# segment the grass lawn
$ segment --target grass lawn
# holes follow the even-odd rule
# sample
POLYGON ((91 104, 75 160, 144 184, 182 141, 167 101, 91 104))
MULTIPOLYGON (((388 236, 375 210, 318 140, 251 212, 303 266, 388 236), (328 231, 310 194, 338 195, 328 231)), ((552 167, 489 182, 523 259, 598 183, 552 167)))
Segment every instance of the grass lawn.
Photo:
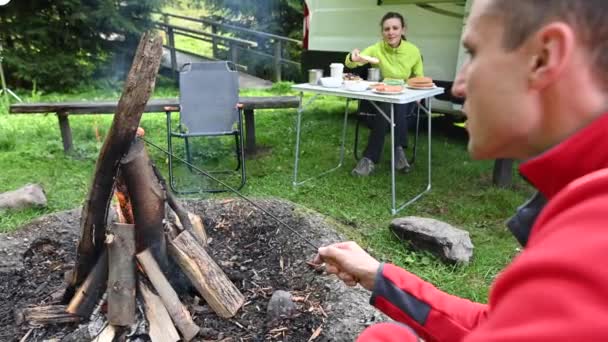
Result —
MULTIPOLYGON (((248 182, 242 192, 248 196, 274 196, 287 199, 320 212, 341 223, 345 234, 350 238, 359 241, 379 258, 403 266, 446 291, 478 301, 487 301, 487 289, 495 276, 517 253, 517 245, 504 226, 504 222, 532 191, 518 176, 512 189, 497 189, 491 185, 492 162, 471 161, 467 155, 465 141, 436 132, 433 136, 432 154, 433 172, 433 189, 413 205, 400 212, 399 216, 417 215, 436 218, 468 230, 476 247, 474 260, 467 266, 448 266, 426 253, 414 252, 395 239, 386 228, 393 218, 389 213, 390 180, 388 147, 383 161, 373 176, 365 178, 352 178, 349 172, 356 163, 352 155, 354 123, 350 120, 347 135, 346 165, 334 173, 297 188, 292 188, 296 111, 292 109, 259 111, 256 120, 258 143, 268 149, 267 153, 247 161, 248 182)), ((14 213, 0 213, 0 231, 9 232, 32 219, 48 213, 80 206, 85 198, 101 142, 96 139, 98 133, 103 138, 113 118, 109 115, 70 116, 75 150, 73 155, 65 156, 62 149, 58 124, 55 115, 7 115, 7 107, 0 104, 0 192, 11 190, 30 182, 40 183, 46 191, 49 203, 47 209, 32 209, 14 213)), ((303 123, 302 174, 311 174, 335 164, 345 102, 331 97, 321 97, 306 111, 303 123)), ((398 175, 398 195, 402 200, 426 186, 426 136, 422 135, 417 162, 409 175, 398 175)), ((28 101, 86 100, 118 98, 121 88, 106 89, 81 89, 71 94, 21 94, 28 101)), ((150 139, 166 147, 165 116, 160 114, 144 114, 141 125, 150 139)), ((279 84, 272 91, 246 90, 241 94, 251 96, 290 93, 288 84, 279 84)), ((166 82, 160 82, 153 97, 176 96, 177 91, 166 82)), ((156 151, 150 151, 158 166, 166 170, 166 158, 156 151)))

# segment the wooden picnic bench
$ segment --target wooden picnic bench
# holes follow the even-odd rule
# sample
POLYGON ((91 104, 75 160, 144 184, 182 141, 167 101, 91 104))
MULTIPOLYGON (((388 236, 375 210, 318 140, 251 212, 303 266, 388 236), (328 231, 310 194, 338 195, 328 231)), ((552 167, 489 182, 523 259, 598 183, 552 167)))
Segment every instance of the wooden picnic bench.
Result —
MULTIPOLYGON (((68 115, 107 114, 113 114, 117 106, 117 101, 83 101, 79 102, 26 103, 11 104, 10 109, 10 114, 26 114, 57 113, 64 149, 67 153, 73 148, 72 135, 68 119, 68 115)), ((254 155, 256 151, 256 139, 254 110, 259 109, 294 108, 299 107, 299 98, 295 96, 265 96, 261 97, 240 97, 239 101, 243 106, 245 121, 245 150, 248 155, 254 155)), ((493 175, 493 181, 497 186, 504 187, 510 186, 512 182, 512 169, 513 161, 509 159, 500 159, 495 161, 493 175)), ((166 99, 153 99, 148 102, 144 112, 165 112, 168 107, 175 111, 179 108, 179 101, 176 97, 166 99)))
MULTIPOLYGON (((64 150, 66 152, 70 151, 73 146, 71 129, 69 123, 68 115, 112 114, 115 112, 118 101, 90 101, 68 102, 36 103, 23 103, 11 104, 9 113, 14 114, 27 114, 56 113, 58 118, 64 150)), ((298 108, 299 105, 299 98, 295 96, 263 96, 259 97, 240 97, 239 100, 243 107, 245 122, 245 148, 248 155, 256 154, 255 120, 254 113, 255 109, 298 108)), ((179 99, 175 98, 169 98, 165 99, 153 99, 147 102, 144 112, 154 112, 179 111, 179 99)))

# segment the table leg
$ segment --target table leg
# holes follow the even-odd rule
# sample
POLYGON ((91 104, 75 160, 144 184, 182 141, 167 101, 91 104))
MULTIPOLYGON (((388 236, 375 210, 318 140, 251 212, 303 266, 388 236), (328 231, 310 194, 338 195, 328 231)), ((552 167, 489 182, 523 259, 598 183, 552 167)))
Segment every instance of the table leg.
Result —
POLYGON ((300 96, 300 103, 297 110, 296 131, 296 144, 295 151, 294 172, 294 176, 293 185, 296 186, 298 185, 297 178, 299 163, 300 142, 301 128, 301 118, 304 107, 302 103, 303 99, 303 94, 301 91, 300 96))
POLYGON ((394 216, 397 213, 396 208, 396 184, 395 180, 396 176, 395 163, 395 131, 394 108, 394 104, 391 103, 390 112, 390 118, 389 125, 390 123, 391 141, 390 147, 391 155, 391 195, 392 199, 391 204, 391 212, 394 216))
POLYGON ((73 146, 72 139, 72 135, 69 123, 68 114, 67 112, 57 112, 58 121, 63 143, 64 152, 67 153, 71 151, 73 146))
POLYGON ((244 109, 245 127, 245 148, 246 154, 250 156, 255 155, 256 151, 255 123, 254 110, 252 109, 244 109))
MULTIPOLYGON (((432 109, 431 98, 427 98, 428 108, 427 110, 422 106, 422 110, 426 112, 427 116, 428 136, 428 151, 427 180, 428 182, 426 188, 411 199, 403 204, 397 208, 395 202, 396 202, 395 195, 393 195, 393 199, 391 211, 393 215, 405 208, 419 199, 423 195, 427 192, 431 190, 431 177, 432 173, 431 166, 431 150, 432 140, 431 117, 432 109)), ((394 190, 394 182, 393 184, 393 192, 394 190)))
POLYGON ((513 173, 512 169, 513 165, 513 159, 497 159, 494 164, 493 175, 493 184, 499 187, 504 188, 508 187, 512 185, 512 177, 513 173))
POLYGON ((299 153, 300 153, 301 125, 301 121, 302 113, 305 107, 313 101, 319 94, 317 94, 312 98, 302 107, 302 95, 301 93, 300 102, 300 106, 298 109, 298 113, 296 125, 296 149, 295 156, 294 175, 293 186, 298 186, 303 184, 313 179, 323 176, 336 170, 342 166, 343 164, 345 152, 345 145, 347 125, 348 117, 348 107, 350 99, 346 97, 346 106, 344 115, 343 128, 341 138, 341 148, 340 152, 339 161, 336 166, 317 175, 298 182, 299 153))

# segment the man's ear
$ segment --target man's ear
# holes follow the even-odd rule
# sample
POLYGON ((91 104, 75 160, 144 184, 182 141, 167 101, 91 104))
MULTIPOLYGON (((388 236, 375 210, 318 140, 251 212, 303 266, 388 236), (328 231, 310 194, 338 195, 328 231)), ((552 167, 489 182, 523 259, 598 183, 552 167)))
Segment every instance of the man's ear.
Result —
POLYGON ((555 22, 543 26, 533 37, 529 62, 529 82, 531 87, 537 89, 543 88, 559 79, 572 57, 575 41, 575 36, 573 28, 565 23, 555 22))

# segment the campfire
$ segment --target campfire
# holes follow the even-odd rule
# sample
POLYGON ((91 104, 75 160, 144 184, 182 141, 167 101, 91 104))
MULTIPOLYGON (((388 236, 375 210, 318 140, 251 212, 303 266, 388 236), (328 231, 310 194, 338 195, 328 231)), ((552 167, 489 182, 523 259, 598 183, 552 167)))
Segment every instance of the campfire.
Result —
POLYGON ((44 340, 55 341, 221 341, 226 342, 272 340, 280 341, 351 340, 368 324, 383 318, 367 305, 368 293, 346 289, 336 278, 327 278, 306 263, 314 253, 310 239, 319 244, 343 240, 333 231, 326 231, 326 222, 317 217, 304 219, 292 203, 271 199, 259 200, 251 207, 252 200, 224 199, 213 201, 181 202, 171 193, 147 152, 142 137, 145 133, 139 126, 141 115, 153 89, 161 55, 161 40, 146 34, 142 37, 112 124, 100 152, 89 192, 80 215, 66 221, 80 220, 79 238, 64 239, 66 220, 43 219, 17 232, 29 247, 22 252, 24 268, 0 275, 0 338, 22 336, 19 342, 44 340), (301 228, 296 234, 277 225, 277 216, 291 226, 301 228), (55 232, 57 239, 38 234, 42 231, 55 232), (77 252, 73 255, 70 245, 77 240, 77 252))
POLYGON ((181 301, 166 275, 177 274, 172 268, 179 267, 202 298, 217 315, 223 318, 233 317, 245 302, 242 294, 205 250, 207 238, 201 218, 185 210, 167 188, 164 180, 150 159, 142 141, 137 138, 146 134, 137 125, 153 88, 161 54, 161 40, 145 35, 141 41, 112 126, 98 159, 93 184, 83 211, 77 262, 64 296, 65 305, 40 306, 26 309, 19 313, 19 321, 40 324, 75 322, 88 318, 104 308, 108 323, 100 335, 106 341, 112 341, 121 327, 127 327, 137 323, 137 305, 143 307, 149 327, 148 334, 153 341, 189 341, 199 333, 200 328, 193 321, 191 314, 181 301), (108 221, 109 205, 112 189, 116 200, 116 217, 108 221), (174 220, 168 220, 167 205, 173 213, 174 220))

